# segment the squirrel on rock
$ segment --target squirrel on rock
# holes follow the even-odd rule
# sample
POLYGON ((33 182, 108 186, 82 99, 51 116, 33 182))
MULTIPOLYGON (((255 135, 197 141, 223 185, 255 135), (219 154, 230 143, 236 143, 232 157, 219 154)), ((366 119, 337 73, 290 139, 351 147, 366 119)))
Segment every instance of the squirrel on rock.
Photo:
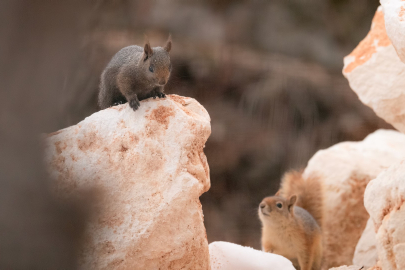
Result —
POLYGON ((135 45, 126 47, 115 54, 103 72, 101 78, 98 102, 101 109, 107 108, 116 104, 121 104, 128 101, 130 106, 134 111, 138 109, 140 105, 140 100, 146 99, 151 97, 165 98, 164 87, 170 77, 171 69, 171 63, 169 53, 173 44, 170 36, 164 47, 151 47, 147 41, 143 48, 135 45))
POLYGON ((322 216, 323 196, 321 183, 317 177, 309 177, 304 179, 301 173, 293 171, 286 173, 282 180, 280 189, 275 196, 264 198, 260 204, 258 209, 259 217, 262 223, 262 250, 284 256, 291 261, 296 269, 305 270, 320 270, 322 261, 322 216))

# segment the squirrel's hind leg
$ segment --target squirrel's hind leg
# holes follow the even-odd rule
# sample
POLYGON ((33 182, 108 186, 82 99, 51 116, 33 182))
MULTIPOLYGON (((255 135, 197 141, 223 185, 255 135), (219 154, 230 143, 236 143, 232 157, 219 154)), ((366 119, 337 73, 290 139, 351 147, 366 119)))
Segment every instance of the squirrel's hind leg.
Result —
POLYGON ((113 99, 112 104, 111 106, 115 106, 123 104, 127 102, 126 98, 124 96, 120 95, 116 95, 113 99))
POLYGON ((313 261, 314 257, 313 254, 299 254, 298 258, 298 262, 300 267, 300 270, 312 270, 313 261))
POLYGON ((146 95, 145 94, 145 99, 152 97, 153 99, 157 99, 155 98, 158 97, 158 94, 156 90, 154 89, 151 91, 146 95))

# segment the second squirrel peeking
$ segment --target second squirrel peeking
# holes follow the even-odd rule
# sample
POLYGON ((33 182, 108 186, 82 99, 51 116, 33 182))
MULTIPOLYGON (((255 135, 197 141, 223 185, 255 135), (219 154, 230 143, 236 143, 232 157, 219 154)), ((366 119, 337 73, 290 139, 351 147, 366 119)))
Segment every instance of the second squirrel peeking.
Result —
POLYGON ((140 100, 146 99, 152 97, 165 98, 164 88, 170 76, 171 70, 171 63, 169 53, 173 44, 170 36, 164 47, 151 47, 147 41, 143 48, 135 45, 126 47, 115 54, 103 72, 101 78, 98 102, 101 109, 105 109, 114 105, 124 103, 128 101, 129 105, 134 111, 138 109, 140 105, 140 100))
POLYGON ((280 189, 275 196, 264 198, 260 204, 258 209, 259 217, 262 223, 262 250, 284 256, 291 261, 296 269, 305 270, 320 270, 322 259, 322 217, 323 195, 321 183, 317 177, 311 177, 304 179, 301 173, 297 172, 289 172, 283 178, 280 189))

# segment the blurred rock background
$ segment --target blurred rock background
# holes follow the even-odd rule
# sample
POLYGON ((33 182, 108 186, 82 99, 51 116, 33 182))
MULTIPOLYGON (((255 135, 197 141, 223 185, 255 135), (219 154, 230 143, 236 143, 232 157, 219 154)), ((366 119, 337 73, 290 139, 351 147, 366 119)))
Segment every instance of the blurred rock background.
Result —
POLYGON ((317 151, 342 141, 362 140, 366 135, 379 128, 392 128, 360 102, 342 75, 343 56, 349 54, 368 32, 374 12, 379 4, 379 0, 251 0, 211 0, 205 1, 187 0, 169 1, 165 0, 143 1, 116 0, 112 1, 95 1, 89 17, 89 29, 82 39, 81 50, 73 68, 66 75, 59 93, 65 102, 59 108, 58 129, 77 123, 97 110, 97 93, 100 74, 111 58, 122 47, 132 44, 142 45, 147 34, 152 46, 163 45, 170 32, 173 40, 172 58, 173 66, 172 76, 166 88, 166 93, 174 93, 195 98, 208 110, 212 119, 212 133, 205 150, 211 170, 211 189, 201 197, 209 242, 223 240, 260 249, 260 224, 255 209, 263 197, 273 194, 278 189, 279 179, 287 169, 305 167, 310 157, 317 151))

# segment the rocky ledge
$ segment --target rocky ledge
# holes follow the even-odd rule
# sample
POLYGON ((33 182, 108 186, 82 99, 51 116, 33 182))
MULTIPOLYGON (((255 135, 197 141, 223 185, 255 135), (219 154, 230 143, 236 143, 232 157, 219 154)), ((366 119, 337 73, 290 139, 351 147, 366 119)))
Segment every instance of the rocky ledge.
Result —
POLYGON ((50 174, 56 179, 53 188, 59 197, 73 197, 82 191, 91 190, 96 192, 95 217, 88 226, 80 263, 82 269, 209 269, 209 255, 208 246, 199 196, 210 188, 209 168, 203 149, 211 131, 210 118, 206 110, 194 99, 169 94, 166 99, 142 101, 139 109, 135 112, 126 104, 113 107, 95 113, 76 125, 47 135, 46 144, 46 161, 49 165, 50 174))

